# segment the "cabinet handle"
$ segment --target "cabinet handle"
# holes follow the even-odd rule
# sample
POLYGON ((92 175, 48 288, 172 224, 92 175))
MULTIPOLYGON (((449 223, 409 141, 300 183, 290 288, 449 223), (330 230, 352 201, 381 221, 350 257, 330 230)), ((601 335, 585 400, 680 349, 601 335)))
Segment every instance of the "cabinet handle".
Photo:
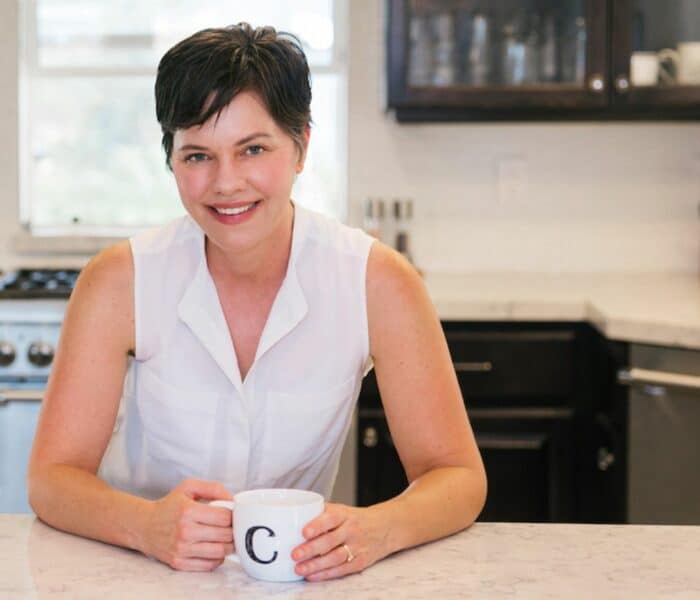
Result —
POLYGON ((605 81, 602 75, 598 73, 595 73, 589 78, 588 82, 588 86, 590 90, 596 93, 601 93, 605 91, 605 81))
POLYGON ((481 362, 455 362, 454 367, 456 372, 489 372, 493 370, 493 364, 489 361, 485 361, 481 362))
POLYGON ((4 405, 10 402, 24 401, 35 402, 39 402, 43 401, 44 391, 40 390, 7 389, 6 389, 4 390, 0 390, 0 405, 4 405))
POLYGON ((617 378, 619 383, 627 385, 642 384, 649 386, 666 386, 686 389, 696 391, 700 391, 700 376, 688 375, 669 372, 649 370, 638 368, 629 368, 618 371, 617 378))
POLYGON ((608 470, 615 462, 615 456, 609 449, 604 447, 599 447, 597 455, 597 465, 599 470, 604 472, 608 470))
POLYGON ((375 427, 366 427, 363 432, 363 446, 369 448, 373 448, 377 446, 378 442, 378 433, 375 427))
POLYGON ((628 76, 625 74, 619 74, 615 80, 615 84, 616 88, 619 93, 624 94, 629 91, 630 84, 628 76))
POLYGON ((597 449, 596 464, 599 471, 603 472, 607 471, 616 464, 616 453, 620 446, 619 438, 609 416, 598 412, 595 416, 595 423, 606 436, 608 439, 597 449))
POLYGON ((488 437, 477 435, 476 439, 478 447, 483 450, 541 450, 544 446, 547 440, 545 436, 499 437, 488 437))

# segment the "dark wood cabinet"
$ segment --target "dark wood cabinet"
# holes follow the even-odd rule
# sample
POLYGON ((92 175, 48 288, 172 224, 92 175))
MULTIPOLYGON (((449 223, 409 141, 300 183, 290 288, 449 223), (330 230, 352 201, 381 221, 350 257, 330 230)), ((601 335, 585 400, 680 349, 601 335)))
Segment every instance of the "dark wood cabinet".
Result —
MULTIPOLYGON (((359 416, 357 468, 357 506, 368 506, 391 498, 396 496, 406 489, 408 482, 399 458, 394 446, 388 426, 382 410, 361 407, 359 416)), ((367 376, 373 377, 373 373, 367 376)))
POLYGON ((700 3, 684 0, 488 0, 387 0, 387 59, 388 107, 394 110, 398 121, 504 120, 558 119, 563 120, 700 119, 700 3))
MULTIPOLYGON (((619 449, 610 425, 608 389, 612 367, 606 357, 606 345, 592 327, 584 323, 474 323, 444 322, 443 326, 473 429, 489 477, 489 495, 480 519, 489 521, 588 522, 614 521, 616 506, 608 497, 615 493, 613 455, 619 449)), ((370 373, 365 380, 359 400, 358 459, 358 505, 365 506, 393 497, 405 489, 407 483, 384 416, 374 374, 370 373)))
POLYGON ((612 114, 670 116, 686 117, 693 119, 700 119, 700 4, 695 0, 610 0, 609 12, 611 21, 610 56, 611 65, 610 80, 611 91, 610 96, 612 114), (664 76, 665 70, 661 69, 655 85, 635 85, 632 61, 634 55, 648 61, 660 51, 668 55, 678 52, 681 46, 686 46, 686 58, 683 65, 676 63, 671 65, 671 75, 664 76))
POLYGON ((492 410, 476 409, 472 412, 471 421, 486 470, 489 483, 488 498, 479 520, 486 521, 553 522, 573 521, 574 517, 573 493, 574 481, 573 411, 568 408, 533 408, 492 410))

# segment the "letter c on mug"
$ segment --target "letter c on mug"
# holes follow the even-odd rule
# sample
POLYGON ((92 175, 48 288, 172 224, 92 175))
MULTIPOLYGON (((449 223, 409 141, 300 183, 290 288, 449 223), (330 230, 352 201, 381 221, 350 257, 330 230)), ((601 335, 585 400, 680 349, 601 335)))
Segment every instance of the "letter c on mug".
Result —
POLYGON ((246 551, 251 558, 255 561, 262 564, 269 564, 275 561, 278 555, 277 551, 273 551, 272 557, 268 560, 263 560, 256 555, 253 545, 253 538, 257 530, 263 529, 268 532, 268 537, 275 537, 274 531, 268 527, 264 526, 253 526, 248 529, 245 536, 245 541, 246 551))

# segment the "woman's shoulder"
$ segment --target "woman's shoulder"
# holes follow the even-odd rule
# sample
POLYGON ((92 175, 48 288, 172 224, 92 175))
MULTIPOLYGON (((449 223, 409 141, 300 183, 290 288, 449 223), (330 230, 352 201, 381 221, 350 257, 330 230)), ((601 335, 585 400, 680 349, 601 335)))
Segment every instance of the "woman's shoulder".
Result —
POLYGON ((133 304, 134 276, 131 249, 127 239, 107 248, 93 257, 81 271, 69 301, 64 326, 65 330, 97 331, 104 326, 104 331, 108 330, 115 343, 121 343, 125 350, 133 349, 133 321, 134 317, 133 304))
POLYGON ((202 235, 201 231, 189 215, 182 215, 160 226, 150 228, 137 233, 128 240, 135 255, 150 254, 161 254, 188 241, 195 239, 201 239, 202 235))
POLYGON ((367 277, 368 291, 372 290, 379 299, 387 295, 394 296, 398 294, 412 293, 419 289, 424 287, 423 281, 415 267, 401 254, 384 243, 378 241, 372 245, 368 258, 367 269, 367 277))
POLYGON ((361 229, 346 224, 334 217, 308 209, 302 209, 305 222, 305 238, 317 249, 324 253, 335 252, 341 255, 352 255, 366 257, 374 239, 361 229))
POLYGON ((124 240, 103 250, 93 257, 81 271, 79 281, 89 281, 91 286, 97 286, 118 289, 129 288, 133 283, 133 260, 131 247, 128 240, 124 240))
POLYGON ((107 287, 121 288, 133 286, 135 255, 143 253, 159 253, 174 245, 179 241, 190 238, 195 231, 189 219, 185 217, 180 217, 169 222, 163 226, 151 228, 138 233, 132 237, 112 245, 95 255, 82 270, 80 278, 84 280, 88 279, 92 281, 94 285, 103 285, 107 287))

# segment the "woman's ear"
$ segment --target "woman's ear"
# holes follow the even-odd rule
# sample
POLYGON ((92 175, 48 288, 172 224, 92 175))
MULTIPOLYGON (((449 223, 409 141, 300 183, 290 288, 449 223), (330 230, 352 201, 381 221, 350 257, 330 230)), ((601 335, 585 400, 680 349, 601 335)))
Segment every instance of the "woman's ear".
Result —
POLYGON ((299 154, 299 156, 296 167, 296 173, 298 174, 302 172, 303 170, 307 154, 311 131, 310 125, 307 124, 302 135, 302 142, 303 150, 299 154))

